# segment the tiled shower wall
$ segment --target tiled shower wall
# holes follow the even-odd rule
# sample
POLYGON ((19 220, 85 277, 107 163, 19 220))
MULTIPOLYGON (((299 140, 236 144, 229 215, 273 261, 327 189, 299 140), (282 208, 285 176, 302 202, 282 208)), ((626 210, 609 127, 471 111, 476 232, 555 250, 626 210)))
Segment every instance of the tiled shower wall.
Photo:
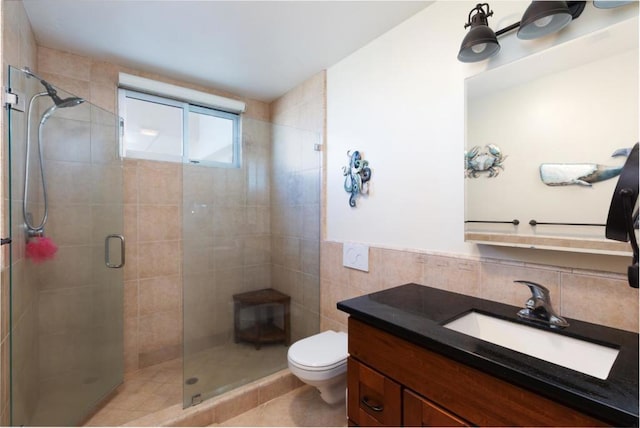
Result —
POLYGON ((549 288, 554 306, 563 316, 635 332, 639 330, 639 309, 637 289, 629 287, 626 277, 618 274, 491 259, 477 259, 371 247, 369 255, 369 273, 342 267, 342 243, 323 240, 321 254, 322 297, 321 301, 322 329, 347 330, 347 315, 336 309, 336 303, 342 300, 412 282, 521 307, 530 296, 528 288, 512 282, 519 279, 525 279, 540 283, 549 288))

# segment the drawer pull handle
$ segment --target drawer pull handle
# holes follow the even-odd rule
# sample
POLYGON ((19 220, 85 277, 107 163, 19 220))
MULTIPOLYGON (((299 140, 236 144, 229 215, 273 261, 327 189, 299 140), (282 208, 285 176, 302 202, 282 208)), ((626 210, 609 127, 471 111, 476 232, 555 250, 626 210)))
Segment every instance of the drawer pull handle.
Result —
POLYGON ((372 404, 369 402, 367 397, 366 396, 361 399, 361 404, 362 404, 368 408, 375 412, 382 412, 384 408, 384 406, 380 404, 381 405, 376 405, 372 404))

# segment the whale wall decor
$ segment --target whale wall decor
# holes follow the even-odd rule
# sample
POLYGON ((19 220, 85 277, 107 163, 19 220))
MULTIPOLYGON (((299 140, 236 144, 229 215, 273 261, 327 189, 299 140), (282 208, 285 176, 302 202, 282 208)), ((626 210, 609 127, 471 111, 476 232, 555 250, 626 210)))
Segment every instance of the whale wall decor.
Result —
MULTIPOLYGON (((610 179, 617 176, 621 173, 623 166, 608 166, 592 163, 547 163, 539 165, 540 177, 543 183, 550 186, 560 186, 573 185, 590 186, 594 183, 610 179)), ((632 148, 618 149, 612 155, 611 157, 628 156, 632 148)))

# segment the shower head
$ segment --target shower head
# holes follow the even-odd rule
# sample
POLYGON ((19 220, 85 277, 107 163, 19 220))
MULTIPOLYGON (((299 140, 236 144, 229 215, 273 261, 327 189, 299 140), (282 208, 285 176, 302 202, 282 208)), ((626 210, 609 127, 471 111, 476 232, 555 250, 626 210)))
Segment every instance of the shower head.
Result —
POLYGON ((81 98, 77 97, 71 97, 60 100, 60 101, 57 105, 58 109, 59 108, 73 107, 83 103, 85 100, 81 98))
POLYGON ((46 122, 56 109, 76 106, 84 102, 85 100, 81 98, 75 97, 71 97, 59 100, 60 102, 55 104, 47 109, 43 114, 40 121, 40 125, 42 125, 46 122))
POLYGON ((57 90, 45 80, 41 79, 40 81, 46 89, 47 93, 54 103, 54 105, 48 108, 43 114, 40 121, 40 124, 43 125, 53 113, 56 109, 61 108, 73 107, 83 103, 85 100, 81 98, 77 97, 69 97, 64 99, 60 98, 57 94, 57 90))
POLYGON ((54 102, 55 106, 60 108, 76 106, 84 102, 84 99, 76 97, 71 97, 63 99, 57 95, 57 91, 52 85, 45 81, 46 80, 41 79, 40 81, 46 89, 47 93, 54 102))

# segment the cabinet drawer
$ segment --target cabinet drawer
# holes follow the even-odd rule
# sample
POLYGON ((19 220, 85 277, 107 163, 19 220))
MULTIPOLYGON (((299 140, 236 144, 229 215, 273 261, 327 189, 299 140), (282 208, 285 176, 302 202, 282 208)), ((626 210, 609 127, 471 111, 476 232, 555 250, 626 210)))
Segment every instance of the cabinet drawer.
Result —
POLYGON ((461 419, 438 406, 406 389, 403 392, 403 426, 436 427, 466 427, 471 426, 461 419))
POLYGON ((349 357, 348 362, 348 417, 354 423, 361 426, 401 426, 401 386, 397 383, 378 372, 364 365, 349 357))

